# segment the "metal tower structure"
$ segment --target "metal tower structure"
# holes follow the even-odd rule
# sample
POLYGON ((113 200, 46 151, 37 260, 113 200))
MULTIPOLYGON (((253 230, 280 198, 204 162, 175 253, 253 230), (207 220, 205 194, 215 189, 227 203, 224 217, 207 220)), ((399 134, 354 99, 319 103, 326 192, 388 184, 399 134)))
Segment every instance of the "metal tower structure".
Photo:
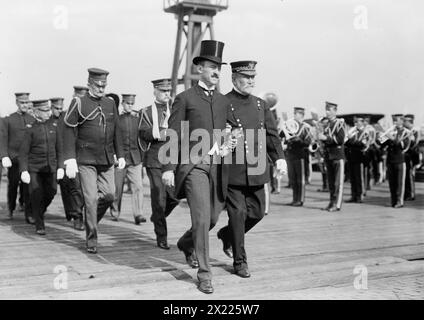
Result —
POLYGON ((201 42, 208 31, 211 40, 215 39, 213 24, 213 17, 219 12, 228 9, 228 0, 163 0, 164 10, 165 12, 174 14, 178 22, 171 80, 172 78, 172 97, 176 95, 178 84, 183 84, 186 89, 190 88, 199 78, 192 63, 193 58, 199 54, 201 42), (181 53, 182 42, 186 42, 184 48, 181 53), (181 78, 179 78, 180 69, 183 74, 181 78), (183 70, 182 64, 185 59, 185 65, 183 70))

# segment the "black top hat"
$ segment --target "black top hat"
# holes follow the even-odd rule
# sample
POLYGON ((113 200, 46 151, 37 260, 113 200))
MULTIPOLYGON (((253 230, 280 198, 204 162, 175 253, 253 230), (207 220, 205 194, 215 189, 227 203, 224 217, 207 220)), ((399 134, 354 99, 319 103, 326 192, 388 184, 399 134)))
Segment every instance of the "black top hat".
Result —
POLYGON ((195 57, 193 60, 193 64, 197 65, 200 61, 207 60, 221 65, 226 63, 222 62, 222 57, 224 45, 224 43, 219 41, 211 40, 203 40, 201 43, 200 53, 199 56, 195 57))

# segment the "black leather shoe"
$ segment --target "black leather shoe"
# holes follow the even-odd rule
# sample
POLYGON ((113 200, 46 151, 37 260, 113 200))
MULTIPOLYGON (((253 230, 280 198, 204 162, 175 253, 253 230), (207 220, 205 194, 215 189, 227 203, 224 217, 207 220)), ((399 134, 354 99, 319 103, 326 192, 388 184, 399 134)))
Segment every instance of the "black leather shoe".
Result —
POLYGON ((236 269, 235 274, 238 276, 244 278, 249 278, 251 275, 248 269, 246 268, 243 269, 237 270, 236 269))
POLYGON ((96 254, 97 252, 97 248, 95 247, 87 247, 87 252, 91 254, 96 254))
POLYGON ((11 210, 9 210, 8 214, 8 218, 12 220, 13 218, 13 211, 11 210))
POLYGON ((33 225, 35 224, 35 222, 34 218, 33 218, 30 216, 25 218, 26 223, 33 225))
POLYGON ((303 206, 303 202, 299 201, 295 202, 291 205, 295 207, 299 207, 303 206))
POLYGON ((184 252, 186 261, 188 265, 192 268, 198 268, 199 266, 199 264, 196 256, 195 255, 194 250, 192 253, 184 252))
POLYGON ((135 219, 135 224, 138 225, 141 223, 145 223, 146 222, 146 218, 142 216, 137 216, 135 219))
POLYGON ((206 294, 212 294, 214 291, 211 281, 212 280, 204 280, 199 282, 198 287, 199 291, 200 291, 206 294))
POLYGON ((158 241, 157 244, 158 247, 162 249, 169 250, 170 248, 166 241, 158 241))
POLYGON ((345 201, 345 203, 355 203, 358 201, 354 198, 350 198, 350 199, 345 201))
POLYGON ((83 219, 76 219, 73 221, 74 227, 75 230, 81 231, 85 230, 84 226, 83 219))
POLYGON ((333 205, 331 202, 327 207, 320 209, 326 211, 327 211, 334 206, 333 205))
POLYGON ((232 249, 232 247, 230 243, 226 243, 226 241, 224 241, 223 236, 221 230, 217 233, 218 240, 219 238, 222 242, 223 246, 223 251, 226 256, 230 258, 233 258, 232 249))
POLYGON ((413 201, 416 199, 413 197, 409 197, 405 198, 405 201, 413 201))
POLYGON ((397 203, 392 207, 397 208, 401 208, 404 206, 402 204, 398 203, 397 203))
POLYGON ((330 212, 336 212, 340 211, 340 208, 334 207, 335 206, 328 208, 327 211, 330 212))
POLYGON ((45 229, 37 229, 36 232, 38 235, 46 235, 45 229))

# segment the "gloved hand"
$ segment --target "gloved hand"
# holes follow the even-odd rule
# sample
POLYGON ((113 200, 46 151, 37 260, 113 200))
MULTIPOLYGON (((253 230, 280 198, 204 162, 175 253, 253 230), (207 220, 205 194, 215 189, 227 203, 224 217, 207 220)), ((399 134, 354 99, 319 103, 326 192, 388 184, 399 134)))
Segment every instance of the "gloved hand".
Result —
POLYGON ((69 159, 65 161, 64 162, 65 166, 66 174, 68 177, 68 178, 73 179, 76 177, 76 173, 78 172, 78 168, 77 164, 76 159, 69 159))
POLYGON ((8 168, 12 166, 12 163, 10 158, 8 157, 3 157, 2 160, 2 165, 4 168, 8 168))
POLYGON ((175 181, 174 172, 171 170, 170 170, 162 173, 162 182, 167 186, 171 187, 175 185, 175 181))
POLYGON ((285 160, 286 159, 278 159, 276 162, 276 170, 277 170, 279 175, 286 175, 287 173, 287 164, 285 160))
POLYGON ((60 180, 64 178, 64 169, 60 168, 58 169, 57 170, 57 180, 60 180))
POLYGON ((124 158, 119 158, 118 161, 118 166, 117 168, 122 170, 123 169, 125 168, 126 164, 126 162, 124 158))
POLYGON ((28 184, 30 183, 30 175, 28 171, 23 171, 21 174, 21 179, 23 183, 28 184))

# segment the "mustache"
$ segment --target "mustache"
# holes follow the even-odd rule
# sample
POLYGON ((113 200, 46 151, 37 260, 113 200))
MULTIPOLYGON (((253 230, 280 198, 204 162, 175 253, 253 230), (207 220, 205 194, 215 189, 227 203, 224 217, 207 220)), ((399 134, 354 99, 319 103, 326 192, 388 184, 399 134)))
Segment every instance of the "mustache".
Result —
POLYGON ((219 75, 217 74, 212 74, 211 76, 212 78, 216 78, 219 79, 219 75))

